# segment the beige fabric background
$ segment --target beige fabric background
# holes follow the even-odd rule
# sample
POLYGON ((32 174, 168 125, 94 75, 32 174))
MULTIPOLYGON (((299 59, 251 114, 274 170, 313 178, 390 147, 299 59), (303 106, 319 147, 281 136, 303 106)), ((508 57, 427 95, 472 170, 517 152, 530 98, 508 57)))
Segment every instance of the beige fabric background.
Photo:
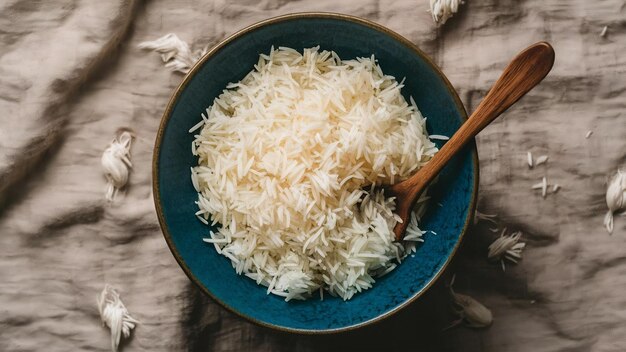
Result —
POLYGON ((124 351, 289 351, 340 350, 535 351, 626 351, 626 217, 617 217, 615 233, 609 237, 602 225, 606 176, 626 161, 626 2, 622 0, 470 0, 444 28, 436 29, 426 11, 428 0, 306 0, 178 1, 3 0, 0 11, 0 351, 108 351, 110 334, 100 324, 94 297, 107 282, 118 288, 130 312, 142 321, 124 351), (165 71, 157 55, 139 51, 136 44, 173 32, 197 47, 215 43, 244 26, 275 15, 308 10, 341 12, 372 19, 408 37, 436 60, 458 90, 469 111, 473 110, 511 56, 532 42, 544 39, 552 42, 557 53, 556 65, 547 79, 478 138, 481 172, 480 210, 498 214, 501 225, 523 232, 528 245, 522 263, 502 272, 499 266, 485 262, 486 248, 495 236, 484 224, 472 229, 452 269, 457 273, 457 290, 474 296, 492 309, 496 322, 486 331, 457 328, 441 332, 451 319, 443 286, 439 284, 419 303, 380 324, 350 334, 322 337, 289 335, 260 328, 238 318, 206 298, 189 282, 168 251, 157 224, 151 193, 151 161, 153 140, 165 105, 182 76, 165 71), (131 127, 139 136, 132 150, 134 166, 127 195, 111 206, 104 202, 105 182, 100 169, 100 155, 119 127, 131 127), (543 199, 529 188, 544 175, 563 186, 561 192, 543 199), (530 170, 525 166, 527 151, 551 156, 548 164, 530 170), (606 38, 598 36, 605 24, 610 26, 606 38), (595 131, 590 139, 583 138, 587 130, 595 131))

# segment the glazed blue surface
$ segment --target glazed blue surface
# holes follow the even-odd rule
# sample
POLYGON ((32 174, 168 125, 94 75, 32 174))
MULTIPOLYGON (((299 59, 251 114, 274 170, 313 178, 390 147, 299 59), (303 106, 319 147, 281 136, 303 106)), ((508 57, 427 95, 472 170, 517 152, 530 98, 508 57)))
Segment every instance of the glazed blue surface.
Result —
POLYGON ((394 271, 377 281, 373 288, 355 296, 346 302, 326 294, 322 302, 317 297, 304 302, 286 302, 280 297, 266 294, 266 288, 258 286, 252 280, 236 274, 228 259, 217 254, 213 246, 202 241, 210 229, 195 218, 197 196, 190 181, 190 167, 198 163, 191 153, 192 135, 187 131, 200 120, 200 115, 229 82, 237 81, 245 76, 257 61, 259 53, 268 53, 271 47, 286 46, 298 49, 319 45, 321 49, 334 50, 344 59, 375 54, 384 72, 394 76, 399 80, 406 76, 404 95, 413 97, 422 113, 427 117, 427 126, 430 133, 451 136, 460 125, 464 114, 443 80, 427 62, 406 45, 383 32, 363 24, 332 18, 300 18, 266 25, 239 37, 224 46, 198 68, 174 102, 157 151, 155 176, 161 211, 165 235, 175 255, 189 276, 216 300, 237 313, 263 324, 286 329, 313 331, 340 329, 361 324, 386 314, 404 304, 421 291, 438 273, 453 251, 467 221, 475 185, 474 147, 470 146, 446 167, 432 191, 433 199, 420 227, 438 234, 428 233, 414 257, 409 257, 394 271))

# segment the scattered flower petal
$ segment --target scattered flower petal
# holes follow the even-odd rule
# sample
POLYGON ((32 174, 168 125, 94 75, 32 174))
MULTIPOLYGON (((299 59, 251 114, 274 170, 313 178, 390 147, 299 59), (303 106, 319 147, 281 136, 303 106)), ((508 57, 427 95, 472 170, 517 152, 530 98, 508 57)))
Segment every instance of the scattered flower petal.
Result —
POLYGON ((474 224, 476 224, 480 221, 485 221, 490 222, 494 224, 498 224, 497 223, 494 219, 497 215, 495 214, 488 214, 482 213, 478 210, 476 210, 475 213, 474 224))
POLYGON ((613 231, 614 225, 613 213, 626 209, 626 173, 621 170, 617 170, 617 172, 609 181, 606 193, 606 202, 609 209, 604 218, 604 224, 610 235, 613 231))
POLYGON ((593 133, 593 131, 589 130, 588 130, 585 136, 586 139, 590 138, 590 137, 593 133))
POLYGON ((535 161, 535 166, 541 165, 542 164, 548 161, 548 156, 546 155, 540 155, 535 161))
POLYGON ((130 160, 130 150, 133 137, 132 132, 122 129, 105 150, 101 158, 101 163, 103 171, 107 181, 106 200, 113 201, 117 192, 127 184, 130 171, 132 164, 130 160))
POLYGON ((542 197, 545 198, 547 194, 547 187, 548 185, 546 177, 543 177, 541 182, 533 185, 531 188, 534 189, 541 189, 542 191, 542 197))
POLYGON ((495 219, 497 215, 495 214, 486 214, 479 212, 481 211, 476 210, 475 213, 474 221, 474 225, 481 221, 489 222, 494 225, 496 226, 494 227, 490 227, 491 232, 492 231, 498 231, 498 224, 495 219))
POLYGON ((208 51, 207 47, 192 52, 188 44, 180 39, 176 34, 170 33, 153 41, 148 41, 140 43, 138 47, 141 49, 152 50, 161 53, 161 58, 167 68, 168 68, 172 71, 177 71, 186 74, 195 63, 208 51))
POLYGON ((128 311, 122 302, 117 291, 107 284, 103 290, 97 298, 97 302, 99 311, 103 325, 109 326, 111 333, 111 347, 113 352, 117 352, 121 338, 121 337, 128 338, 131 332, 139 322, 135 319, 131 317, 128 311))
POLYGON ((541 182, 532 185, 530 189, 536 190, 541 189, 542 193, 542 197, 544 198, 547 196, 548 192, 548 186, 552 186, 551 194, 552 193, 556 193, 561 187, 560 185, 555 183, 554 185, 549 184, 546 177, 543 177, 541 182))
POLYGON ((608 30, 608 26, 604 26, 600 34, 600 37, 605 37, 607 34, 608 30))
POLYGON ((529 152, 531 151, 527 152, 527 161, 529 168, 533 168, 533 157, 531 152, 529 152))

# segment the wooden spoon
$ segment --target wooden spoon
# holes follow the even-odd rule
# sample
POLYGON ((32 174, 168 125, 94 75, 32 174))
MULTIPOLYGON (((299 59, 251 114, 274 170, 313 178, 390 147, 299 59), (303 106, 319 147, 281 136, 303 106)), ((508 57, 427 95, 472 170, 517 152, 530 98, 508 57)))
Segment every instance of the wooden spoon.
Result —
POLYGON ((442 169, 453 156, 462 150, 463 146, 473 139, 479 132, 539 83, 546 76, 553 66, 555 55, 553 48, 546 42, 539 42, 530 46, 515 57, 510 63, 474 112, 469 118, 431 160, 415 174, 406 180, 391 186, 385 192, 387 197, 396 197, 396 212, 404 221, 395 225, 394 232, 397 240, 401 240, 410 220, 409 216, 416 201, 427 186, 442 169))

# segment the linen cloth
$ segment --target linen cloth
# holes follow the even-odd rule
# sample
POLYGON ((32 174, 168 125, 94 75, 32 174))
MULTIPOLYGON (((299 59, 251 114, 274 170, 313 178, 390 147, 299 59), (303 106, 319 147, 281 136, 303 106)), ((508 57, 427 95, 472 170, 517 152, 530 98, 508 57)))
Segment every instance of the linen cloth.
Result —
POLYGON ((350 350, 519 351, 624 351, 626 340, 626 217, 617 216, 612 237, 604 230, 606 176, 626 164, 626 3, 622 0, 469 0, 442 28, 436 28, 427 10, 428 0, 240 0, 175 1, 5 0, 0 5, 0 306, 0 351, 109 351, 109 329, 101 327, 95 297, 107 282, 117 288, 131 314, 141 321, 130 340, 122 344, 123 351, 319 351, 350 350), (486 260, 487 246, 498 236, 482 223, 471 229, 453 265, 443 279, 417 303, 381 323, 346 334, 326 336, 298 336, 258 327, 232 314, 204 296, 186 277, 168 250, 158 226, 151 193, 151 159, 154 139, 164 108, 183 75, 166 71, 158 55, 137 49, 137 44, 173 32, 196 48, 214 44, 240 28, 271 16, 302 11, 333 11, 365 17, 395 30, 422 48, 443 69, 471 113, 514 54, 537 40, 549 40, 556 50, 556 65, 546 80, 490 126, 477 139, 480 161, 480 211, 497 214, 500 226, 523 231, 527 247, 520 265, 508 265, 506 271, 486 260), (110 205, 104 201, 105 180, 100 169, 100 155, 120 126, 133 129, 137 136, 131 152, 134 165, 126 194, 110 205), (491 309, 496 319, 490 329, 476 330, 459 327, 442 331, 452 320, 445 281, 456 272, 456 290, 473 296, 491 309), (544 176, 563 189, 544 198, 530 187, 544 176), (526 166, 526 152, 549 155, 548 163, 531 169, 526 166), (609 25, 607 37, 599 37, 604 25, 609 25), (585 140, 588 129, 594 134, 585 140))

